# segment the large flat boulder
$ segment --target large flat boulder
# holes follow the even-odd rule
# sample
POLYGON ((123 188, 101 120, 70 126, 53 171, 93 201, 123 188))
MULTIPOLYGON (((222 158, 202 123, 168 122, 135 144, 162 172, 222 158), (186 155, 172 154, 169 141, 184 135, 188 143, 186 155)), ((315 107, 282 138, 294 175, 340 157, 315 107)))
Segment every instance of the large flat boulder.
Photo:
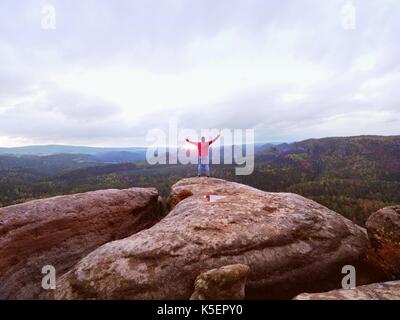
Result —
POLYGON ((368 219, 366 223, 369 238, 371 243, 370 248, 368 251, 368 258, 370 262, 383 272, 386 277, 391 280, 400 279, 400 206, 393 206, 381 209, 371 215, 368 219))
POLYGON ((328 292, 320 293, 312 293, 314 294, 304 293, 299 295, 294 298, 294 300, 400 300, 400 281, 391 281, 393 282, 378 283, 356 287, 351 289, 345 289, 333 290, 328 292))
POLYGON ((0 299, 37 299, 43 292, 41 282, 44 275, 40 274, 44 265, 51 265, 55 267, 57 276, 62 274, 74 264, 94 249, 107 242, 126 237, 151 226, 160 219, 162 213, 157 189, 151 188, 133 188, 124 190, 105 190, 38 200, 8 207, 0 208, 0 299))
POLYGON ((212 178, 190 178, 182 180, 173 186, 169 201, 172 211, 162 220, 152 227, 127 238, 105 244, 84 258, 59 280, 55 295, 56 299, 189 299, 193 291, 196 277, 209 270, 235 264, 246 264, 250 269, 246 284, 246 298, 291 298, 302 292, 320 292, 340 287, 342 278, 341 270, 344 265, 357 265, 365 254, 368 242, 365 230, 357 226, 347 219, 315 202, 295 194, 265 192, 243 185, 212 178))

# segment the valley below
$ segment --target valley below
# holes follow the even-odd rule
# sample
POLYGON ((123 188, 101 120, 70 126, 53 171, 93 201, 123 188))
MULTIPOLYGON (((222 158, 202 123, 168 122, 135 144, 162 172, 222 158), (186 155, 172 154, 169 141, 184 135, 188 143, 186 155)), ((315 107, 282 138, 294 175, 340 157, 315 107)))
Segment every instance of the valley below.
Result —
MULTIPOLYGON (((362 227, 371 213, 383 207, 400 203, 400 137, 368 136, 315 139, 289 144, 267 144, 256 147, 254 172, 248 176, 237 176, 232 165, 212 165, 212 176, 249 185, 269 192, 293 192, 314 200, 343 215, 362 227)), ((41 148, 42 154, 6 154, 3 149, 0 155, 0 206, 6 206, 40 198, 111 188, 156 187, 162 196, 166 197, 172 185, 182 178, 194 176, 196 171, 195 165, 148 165, 145 160, 145 149, 131 150, 90 150, 91 154, 67 153, 43 154, 43 152, 65 151, 74 152, 90 152, 83 148, 56 149, 52 146, 49 150, 41 148)), ((28 149, 33 153, 36 149, 28 149)))

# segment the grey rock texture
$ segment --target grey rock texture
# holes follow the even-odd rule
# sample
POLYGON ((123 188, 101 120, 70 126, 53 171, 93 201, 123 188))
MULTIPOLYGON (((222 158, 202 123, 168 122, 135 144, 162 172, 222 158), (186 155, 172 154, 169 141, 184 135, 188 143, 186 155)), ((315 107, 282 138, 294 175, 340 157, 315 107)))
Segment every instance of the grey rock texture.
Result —
POLYGON ((212 269, 234 264, 243 264, 250 267, 246 285, 246 298, 291 298, 302 292, 320 292, 340 287, 342 265, 356 265, 365 255, 368 242, 365 230, 355 225, 351 221, 319 204, 298 195, 286 193, 268 193, 243 185, 213 178, 189 178, 180 181, 172 187, 169 203, 172 211, 156 225, 124 239, 107 243, 85 257, 60 279, 55 294, 55 299, 189 299, 193 292, 197 276, 212 269), (225 198, 212 202, 206 201, 206 194, 220 195, 225 198))
POLYGON ((190 299, 193 300, 241 300, 245 298, 245 291, 246 279, 251 269, 246 265, 240 264, 236 264, 213 269, 203 273, 196 278, 195 285, 195 289, 190 299))
POLYGON ((57 276, 60 276, 88 253, 107 242, 126 237, 151 226, 162 217, 162 212, 157 189, 152 188, 134 188, 123 190, 106 190, 56 197, 33 201, 8 207, 0 208, 0 299, 37 299, 43 292, 41 285, 42 276, 41 271, 43 266, 52 265, 56 268, 57 276))
POLYGON ((316 293, 312 294, 304 293, 299 295, 294 298, 294 300, 400 300, 400 281, 392 281, 394 282, 377 283, 361 286, 351 289, 347 289, 333 290, 328 292, 322 293, 316 293))

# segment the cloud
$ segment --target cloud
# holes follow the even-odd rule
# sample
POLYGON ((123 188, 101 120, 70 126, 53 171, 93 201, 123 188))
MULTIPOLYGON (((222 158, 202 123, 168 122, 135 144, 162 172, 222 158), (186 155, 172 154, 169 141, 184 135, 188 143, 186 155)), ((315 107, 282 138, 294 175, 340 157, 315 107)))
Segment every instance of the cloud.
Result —
POLYGON ((290 141, 327 135, 369 134, 398 134, 400 94, 398 88, 400 69, 398 62, 400 47, 397 38, 400 31, 400 3, 391 0, 351 1, 356 9, 356 30, 343 30, 341 10, 347 0, 324 1, 306 0, 267 1, 263 0, 241 1, 237 0, 205 1, 155 0, 143 2, 123 0, 116 2, 102 0, 68 1, 53 0, 57 15, 57 30, 48 31, 41 29, 42 7, 47 1, 6 1, 1 4, 0 19, 0 144, 6 145, 29 143, 66 143, 98 145, 125 145, 144 144, 147 131, 154 128, 167 128, 170 119, 177 118, 181 127, 204 128, 256 128, 256 139, 260 141, 290 141))

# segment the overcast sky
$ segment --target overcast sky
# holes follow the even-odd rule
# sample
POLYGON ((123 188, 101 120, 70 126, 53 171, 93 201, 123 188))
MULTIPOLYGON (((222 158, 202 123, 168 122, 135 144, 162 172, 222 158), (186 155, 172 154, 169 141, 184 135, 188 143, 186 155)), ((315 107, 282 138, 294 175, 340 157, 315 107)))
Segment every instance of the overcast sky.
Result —
POLYGON ((323 1, 319 0, 198 0, 185 1, 175 0, 143 1, 79 0, 48 1, 30 0, 1 0, 0 6, 0 147, 50 143, 101 146, 125 146, 144 145, 147 131, 156 128, 167 128, 169 120, 176 119, 182 128, 254 128, 257 141, 292 141, 318 137, 368 134, 399 135, 400 120, 400 0, 323 1), (55 29, 45 29, 52 25, 47 4, 52 4, 56 11, 55 29), (355 7, 355 21, 350 20, 349 3, 355 7))

